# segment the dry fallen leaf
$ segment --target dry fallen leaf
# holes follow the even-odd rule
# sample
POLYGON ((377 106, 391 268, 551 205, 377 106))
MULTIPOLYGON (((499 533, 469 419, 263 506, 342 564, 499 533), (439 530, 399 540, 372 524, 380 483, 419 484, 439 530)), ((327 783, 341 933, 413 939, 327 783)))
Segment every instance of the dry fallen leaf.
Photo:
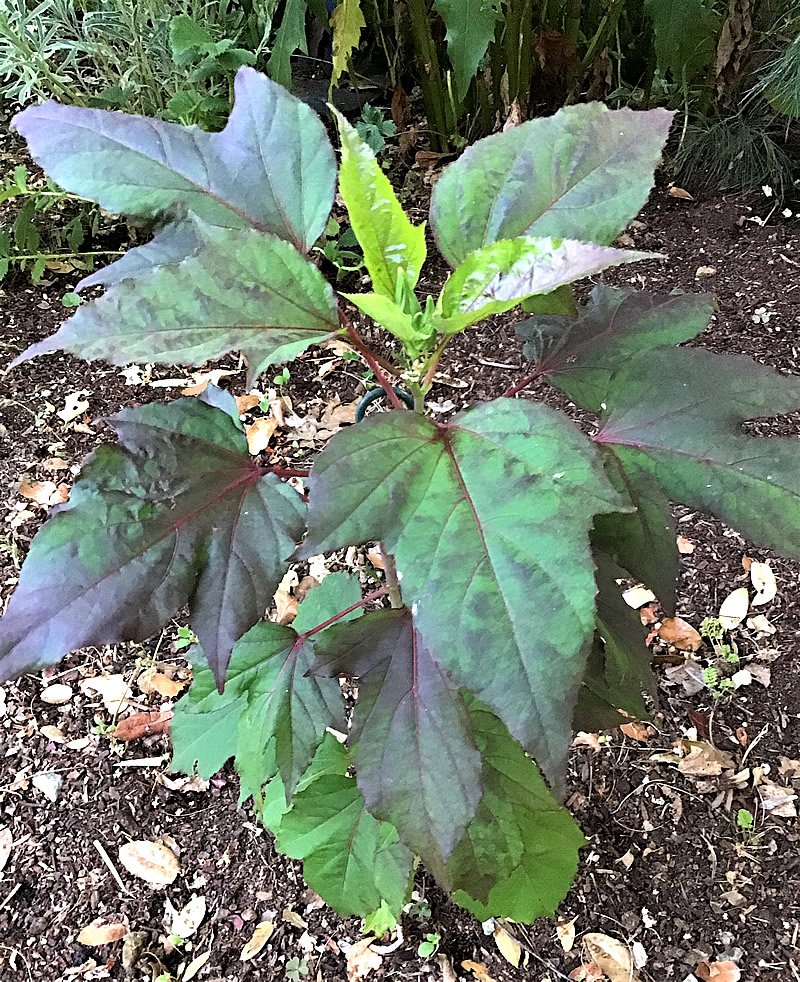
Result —
POLYGON ((49 740, 60 745, 66 743, 66 738, 63 732, 59 727, 51 725, 44 725, 39 728, 39 732, 49 740))
POLYGON ((157 841, 135 840, 122 845, 119 850, 119 860, 128 872, 154 886, 172 884, 180 871, 179 860, 173 851, 164 844, 157 841))
POLYGON ((248 449, 251 455, 256 455, 265 450, 278 427, 278 421, 274 416, 260 418, 253 423, 245 427, 245 431, 247 439, 248 449))
POLYGON ((747 614, 749 606, 749 596, 747 588, 742 587, 729 594, 723 602, 719 611, 719 619, 726 630, 733 630, 743 621, 747 614))
POLYGON ((752 602, 753 606, 763 605, 772 601, 777 593, 776 579, 773 571, 769 564, 755 561, 750 564, 750 575, 752 584, 756 591, 756 595, 752 602))
POLYGON ((718 961, 716 962, 702 962, 697 965, 696 974, 703 982, 739 982, 741 975, 739 967, 733 961, 718 961))
POLYGON ((251 393, 246 395, 238 396, 235 400, 240 417, 244 415, 251 409, 255 408, 261 401, 263 396, 257 393, 251 393))
POLYGON ((611 982, 637 982, 638 978, 634 968, 630 949, 627 945, 613 938, 601 933, 589 933, 582 938, 593 964, 598 966, 611 982))
POLYGON ((40 505, 45 506, 49 505, 57 490, 57 485, 51 481, 43 481, 39 482, 21 482, 19 489, 19 495, 27 499, 31 500, 40 505))
POLYGON ((167 915, 169 919, 169 930, 170 934, 186 939, 192 936, 197 930, 205 917, 207 909, 205 896, 194 896, 180 911, 176 911, 169 901, 167 901, 167 915))
POLYGON ((354 943, 347 951, 347 977, 350 982, 357 982, 381 966, 383 960, 381 955, 372 949, 371 945, 375 939, 371 935, 354 943))
POLYGON ((65 470, 69 468, 69 464, 63 458, 57 457, 49 457, 42 462, 42 467, 49 471, 56 472, 60 470, 65 470))
POLYGON ((676 541, 678 552, 685 555, 692 554, 695 550, 695 545, 688 539, 678 534, 676 541))
POLYGON ((276 607, 276 622, 281 625, 289 625, 295 618, 298 611, 298 603, 295 597, 285 590, 278 589, 274 595, 273 599, 276 607))
POLYGON ((699 633, 691 624, 679 617, 665 618, 658 629, 658 636, 666 642, 681 650, 696 651, 702 646, 702 638, 699 633))
POLYGON ((634 721, 620 726, 621 731, 630 738, 640 742, 646 743, 649 739, 650 729, 646 724, 638 721, 634 721))
POLYGON ((195 958, 189 963, 182 977, 182 982, 188 982, 196 976, 200 970, 208 961, 211 955, 211 949, 195 958))
POLYGON ((62 683, 55 683, 46 687, 40 694, 41 701, 49 705, 62 705, 70 701, 73 696, 73 692, 70 686, 62 683))
POLYGON ((218 385, 221 378, 237 374, 234 371, 221 369, 214 369, 208 371, 192 373, 193 384, 183 389, 181 394, 185 396, 198 395, 205 391, 209 384, 218 385))
POLYGON ((776 628, 763 613, 747 619, 747 627, 760 635, 767 636, 776 634, 776 628))
POLYGON ((690 200, 694 200, 693 196, 683 188, 674 185, 669 188, 668 192, 669 196, 681 199, 690 200))
POLYGON ((762 807, 773 816, 789 818, 797 817, 797 811, 795 803, 798 797, 791 788, 786 787, 765 781, 759 787, 762 807))
POLYGON ((127 923, 121 922, 107 923, 101 917, 94 920, 80 931, 77 939, 79 943, 88 947, 97 947, 111 943, 125 937, 129 930, 127 923))
POLYGON ((595 733, 590 733, 583 731, 578 731, 575 736, 572 742, 572 746, 588 746, 595 750, 602 750, 602 745, 599 739, 599 734, 595 733))
POLYGON ((511 936, 507 923, 502 923, 497 918, 494 929, 493 936, 498 949, 506 960, 515 967, 519 967, 522 951, 518 942, 511 936))
POLYGON ((66 396, 64 409, 59 411, 56 415, 66 424, 83 414, 89 408, 89 402, 80 398, 82 393, 78 392, 66 396))
POLYGON ((567 921, 560 920, 556 925, 556 931, 560 944, 565 952, 571 951, 574 945, 575 937, 575 917, 567 921))
POLYGON ((0 871, 1 873, 7 864, 10 857, 13 844, 13 836, 10 827, 2 827, 0 830, 0 871))
POLYGON ((301 915, 290 907, 285 907, 282 912, 282 919, 286 922, 299 929, 304 931, 308 929, 308 925, 301 915))
POLYGON ((175 680, 160 672, 156 672, 149 678, 148 683, 150 691, 154 691, 165 698, 172 699, 185 687, 187 680, 175 680))
POLYGON ((473 973, 478 982, 496 982, 493 976, 490 975, 485 964, 480 962, 476 962, 469 960, 465 960, 460 963, 462 968, 473 973))
POLYGON ((695 275, 696 278, 706 277, 715 275, 717 271, 715 267, 711 266, 704 265, 697 268, 695 275))
POLYGON ((678 764, 678 770, 682 773, 693 776, 719 776, 724 769, 733 769, 735 765, 732 757, 729 753, 722 751, 705 741, 694 741, 682 739, 677 742, 676 746, 681 750, 689 753, 678 764))
POLYGON ((183 793, 193 792, 200 793, 208 790, 210 783, 207 779, 202 778, 198 773, 191 776, 181 775, 173 779, 164 773, 159 773, 157 780, 167 788, 174 791, 179 791, 183 793))
POLYGON ((113 732, 114 739, 126 742, 157 734, 167 733, 173 716, 172 710, 162 712, 145 712, 137 713, 120 721, 113 732))
POLYGON ((127 697, 130 693, 129 686, 123 675, 118 674, 106 675, 81 680, 79 684, 82 692, 96 692, 100 694, 103 700, 105 707, 110 714, 117 714, 128 707, 127 697))
POLYGON ((650 590, 643 586, 636 586, 625 591, 622 595, 626 604, 632 608, 637 609, 656 600, 655 594, 650 590))
POLYGON ((259 954, 275 930, 275 924, 271 921, 265 920, 256 925, 255 929, 251 938, 245 945, 240 955, 240 961, 245 962, 251 960, 259 954))

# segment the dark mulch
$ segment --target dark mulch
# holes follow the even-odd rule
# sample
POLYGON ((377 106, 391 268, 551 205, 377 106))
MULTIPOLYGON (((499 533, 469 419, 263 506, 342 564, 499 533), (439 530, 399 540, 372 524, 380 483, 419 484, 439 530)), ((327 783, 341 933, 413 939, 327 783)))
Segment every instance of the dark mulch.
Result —
MULTIPOLYGON (((615 731, 601 750, 579 745, 570 759, 569 804, 589 839, 575 886, 561 908, 563 918, 576 918, 577 942, 569 953, 559 946, 552 921, 541 921, 525 934, 536 956, 516 970, 501 959, 490 936, 420 874, 417 890, 430 906, 430 919, 404 918, 404 940, 373 977, 443 978, 442 964, 420 960, 415 951, 425 932, 441 934, 441 950, 464 979, 463 959, 484 962, 495 979, 554 979, 581 964, 580 935, 595 930, 641 946, 648 958, 642 978, 684 980, 704 958, 734 958, 747 979, 800 979, 800 854, 797 819, 772 816, 761 808, 753 773, 768 768, 768 779, 800 790, 798 775, 780 774, 781 758, 800 759, 800 706, 795 681, 799 665, 800 610, 796 564, 770 556, 713 520, 683 511, 679 531, 696 546, 683 560, 680 613, 697 627, 733 588, 747 583, 741 557, 772 560, 780 591, 764 612, 778 631, 766 641, 743 629, 736 636, 744 657, 766 653, 772 676, 768 689, 754 684, 717 703, 706 689, 690 696, 659 666, 661 705, 646 745, 615 731), (737 771, 749 766, 751 775, 733 784, 730 769, 720 776, 695 780, 652 758, 692 728, 734 756, 737 771), (736 828, 737 809, 748 808, 756 817, 755 837, 736 828)), ((37 698, 43 683, 33 676, 6 686, 5 711, 0 703, 0 825, 11 828, 15 846, 0 879, 0 976, 10 982, 55 982, 82 965, 78 978, 124 978, 120 943, 89 951, 76 941, 78 931, 97 916, 124 916, 154 954, 138 962, 129 978, 150 979, 210 949, 201 980, 283 979, 286 959, 302 956, 302 930, 281 919, 288 906, 307 920, 309 979, 343 980, 346 963, 338 943, 357 940, 360 926, 312 903, 297 865, 278 856, 248 807, 239 809, 237 781, 228 768, 202 792, 171 791, 156 779, 165 766, 151 763, 169 752, 168 738, 155 736, 121 748, 91 731, 110 719, 100 699, 79 693, 78 679, 105 671, 131 674, 140 648, 123 646, 73 656, 51 674, 76 692, 66 707, 47 707, 37 698), (170 888, 155 892, 123 871, 122 891, 93 844, 98 841, 118 868, 117 849, 126 841, 168 836, 179 846, 182 873, 170 888), (178 908, 194 894, 206 896, 209 912, 187 955, 163 953, 165 899, 178 908), (260 958, 242 964, 238 955, 259 919, 274 916, 279 926, 260 958), (55 770, 64 780, 54 804, 29 782, 32 774, 55 770), (40 734, 44 725, 58 725, 68 741, 90 736, 88 746, 71 750, 40 734), (152 766, 124 766, 132 760, 149 758, 152 766)), ((670 198, 662 187, 629 233, 636 247, 664 251, 669 259, 613 272, 606 279, 654 290, 709 290, 719 299, 719 314, 699 343, 719 351, 740 352, 790 371, 800 372, 800 235, 797 222, 774 215, 765 228, 745 219, 768 212, 770 202, 716 199, 696 202, 670 198), (697 277, 699 266, 714 267, 713 275, 697 277)), ((26 503, 16 494, 20 478, 53 479, 42 463, 55 455, 75 466, 103 435, 70 430, 55 414, 69 394, 85 391, 87 421, 129 404, 164 397, 157 388, 125 384, 117 370, 56 355, 21 366, 0 381, 0 490, 7 526, 0 530, 1 594, 11 594, 19 563, 43 517, 41 512, 12 529, 10 521, 26 503)), ((433 398, 458 405, 500 395, 525 369, 509 319, 460 337, 444 367, 451 383, 436 387, 433 398)), ((72 285, 61 278, 42 288, 7 280, 0 295, 0 356, 4 361, 52 331, 63 315, 59 296, 72 285)), ((290 392, 298 405, 319 390, 316 353, 293 365, 290 392)), ((341 362, 324 384, 347 402, 360 391, 351 363, 341 362)), ((170 649, 171 631, 158 655, 168 664, 183 663, 170 649)), ((539 386, 530 395, 558 400, 539 386)), ((780 431, 798 433, 792 419, 780 431)), ((232 384, 241 393, 242 374, 232 384)))

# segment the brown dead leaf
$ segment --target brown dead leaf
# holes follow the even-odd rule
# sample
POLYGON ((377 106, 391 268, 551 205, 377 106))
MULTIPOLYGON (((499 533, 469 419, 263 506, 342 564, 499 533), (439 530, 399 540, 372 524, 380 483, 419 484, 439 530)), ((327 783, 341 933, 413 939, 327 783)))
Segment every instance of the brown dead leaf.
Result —
POLYGON ((173 679, 161 672, 156 672, 149 680, 149 686, 151 690, 168 699, 174 698, 184 687, 187 680, 177 680, 173 679))
POLYGON ((49 457, 42 462, 42 467, 46 470, 53 472, 69 469, 69 464, 65 460, 59 457, 49 457))
POLYGON ((719 961, 715 962, 702 962, 698 964, 695 971, 697 976, 704 982, 739 982, 741 975, 739 967, 733 961, 719 961))
POLYGON ((56 415, 66 424, 83 414, 89 407, 89 402, 81 398, 82 393, 78 392, 66 396, 64 409, 60 410, 56 415))
POLYGON ((574 969, 570 972, 569 978, 578 982, 597 982, 605 977, 601 968, 593 963, 584 963, 574 969))
POLYGON ((674 185, 669 188, 668 193, 669 196, 686 200, 694 200, 693 196, 683 188, 674 185))
POLYGON ((110 923, 101 918, 97 918, 81 930, 78 936, 78 942, 88 947, 99 947, 121 939, 128 933, 129 929, 127 922, 116 922, 110 923))
POLYGON ((575 937, 575 925, 576 917, 569 920, 559 920, 556 925, 556 932, 561 946, 565 952, 571 951, 574 945, 575 937))
POLYGON ((9 827, 3 826, 0 830, 0 872, 2 872, 9 860, 13 844, 13 834, 9 827))
POLYGON ((125 742, 139 739, 150 735, 167 733, 173 716, 172 710, 161 712, 140 712, 121 720, 117 725, 113 733, 114 739, 125 742))
POLYGON ((127 697, 130 693, 129 685, 122 674, 106 675, 81 680, 79 686, 84 693, 89 692, 99 693, 108 712, 112 714, 117 714, 128 707, 127 697))
POLYGON ((246 943, 240 955, 240 961, 245 962, 251 960, 259 954, 275 930, 275 925, 272 921, 264 920, 257 925, 250 940, 246 943))
POLYGON ((305 575, 294 589, 294 596, 299 604, 303 601, 311 590, 321 585, 321 581, 310 575, 305 575))
POLYGON ((375 939, 371 935, 354 943, 347 951, 347 974, 348 982, 357 982, 368 975, 373 971, 381 967, 383 961, 382 956, 371 947, 375 939))
POLYGON ((251 455, 256 455, 265 450, 278 427, 278 420, 273 416, 258 419, 252 424, 245 426, 245 431, 247 439, 248 449, 251 455))
POLYGON ((705 741, 693 741, 685 739, 681 739, 674 745, 687 755, 678 763, 678 770, 682 773, 692 776, 719 776, 723 770, 733 769, 735 765, 732 757, 729 753, 722 751, 705 741))
POLYGON ((640 742, 646 743, 649 739, 650 729, 646 724, 638 721, 634 721, 620 726, 621 731, 630 738, 640 742))
POLYGON ((209 781, 203 778, 198 774, 193 774, 192 776, 180 775, 174 779, 163 773, 159 773, 158 777, 158 781, 170 790, 185 792, 204 792, 208 790, 209 786, 209 781))
POLYGON ((66 744, 66 738, 63 732, 59 727, 51 725, 45 725, 40 727, 39 732, 49 740, 58 744, 66 744))
POLYGON ((493 936, 498 949, 505 959, 515 967, 519 967, 522 951, 521 947, 515 938, 511 935, 509 923, 504 920, 499 918, 495 920, 493 936))
POLYGON ((603 749, 599 739, 599 734, 595 733, 590 733, 583 731, 578 731, 575 736, 572 742, 572 746, 588 746, 595 750, 603 749))
POLYGON ((623 592, 622 596, 626 604, 632 608, 637 609, 656 600, 655 594, 650 590, 643 586, 636 586, 623 592))
POLYGON ((589 933, 582 938, 593 964, 598 966, 611 982, 638 982, 638 976, 634 968, 631 952, 627 945, 611 937, 601 933, 589 933))
POLYGON ((729 631, 734 629, 746 618, 749 607, 749 594, 746 586, 733 591, 726 597, 721 606, 718 615, 723 627, 729 631))
POLYGON ((143 880, 152 886, 158 886, 172 884, 180 871, 180 863, 173 850, 160 841, 135 840, 123 844, 119 850, 119 858, 122 865, 133 875, 143 880))
POLYGON ((42 506, 52 506, 66 502, 69 497, 69 487, 65 482, 58 485, 51 481, 44 481, 40 482, 21 482, 19 489, 19 495, 42 506))
POLYGON ((747 627, 758 634, 764 636, 774 635, 777 630, 763 613, 747 619, 747 627))
POLYGON ((281 625, 287 625, 291 623, 297 615, 298 609, 298 602, 288 591, 280 589, 275 592, 273 599, 276 607, 276 622, 281 625))
POLYGON ((465 960, 460 963, 462 968, 473 973, 478 982, 498 982, 489 973, 485 964, 469 960, 465 960))
POLYGON ((251 409, 258 405, 263 397, 260 394, 252 393, 236 397, 235 402, 236 400, 237 409, 240 416, 244 415, 251 409))
POLYGON ((744 554, 741 561, 742 562, 742 566, 745 571, 749 571, 751 566, 753 562, 752 558, 744 554))
POLYGON ((757 593, 751 604, 757 606, 769 603, 774 599, 777 593, 777 587, 775 575, 771 567, 768 563, 757 562, 753 561, 749 570, 752 584, 757 593))
POLYGON ((800 776, 800 760, 795 760, 781 755, 779 769, 779 773, 783 776, 787 775, 792 776, 800 776))
POLYGON ((695 544, 688 539, 678 534, 676 541, 678 552, 685 555, 692 554, 695 550, 695 544))
POLYGON ((797 817, 797 809, 795 803, 798 797, 791 788, 778 785, 765 780, 759 787, 762 807, 772 815, 778 817, 793 818, 797 817))
POLYGON ((679 650, 696 651, 703 645, 702 637, 694 627, 682 618, 677 616, 672 618, 667 618, 663 620, 657 632, 659 637, 679 650))
POLYGON ((282 912, 282 920, 303 931, 308 930, 308 924, 300 914, 291 907, 285 907, 282 912))

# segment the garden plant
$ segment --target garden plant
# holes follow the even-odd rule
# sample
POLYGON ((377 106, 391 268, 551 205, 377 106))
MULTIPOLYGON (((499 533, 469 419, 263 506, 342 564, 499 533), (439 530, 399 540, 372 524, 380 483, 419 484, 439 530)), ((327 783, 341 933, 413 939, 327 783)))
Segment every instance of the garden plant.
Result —
POLYGON ((426 228, 409 223, 373 153, 341 117, 338 182, 373 291, 337 296, 308 255, 326 227, 337 181, 336 158, 325 128, 311 109, 252 68, 237 72, 234 109, 220 134, 115 112, 47 103, 24 110, 13 123, 52 181, 110 211, 159 220, 157 236, 83 282, 106 290, 16 361, 59 350, 120 365, 139 362, 198 364, 239 351, 249 366, 248 382, 318 343, 340 337, 361 354, 385 393, 385 409, 337 433, 307 468, 263 465, 249 454, 233 395, 212 385, 198 397, 123 409, 108 421, 117 437, 89 455, 71 493, 36 535, 0 627, 0 680, 41 668, 82 647, 149 638, 187 606, 195 635, 193 688, 175 707, 173 768, 209 776, 234 757, 243 801, 250 797, 281 851, 303 861, 306 882, 343 915, 360 915, 377 934, 394 924, 407 900, 417 859, 459 903, 481 918, 501 915, 523 922, 553 911, 574 879, 583 834, 560 802, 572 734, 646 717, 654 685, 639 615, 624 604, 618 582, 631 577, 654 589, 667 615, 674 613, 678 558, 670 501, 712 513, 761 545, 800 559, 800 460, 796 438, 754 435, 745 422, 800 410, 800 380, 741 357, 684 345, 709 326, 715 307, 707 295, 651 295, 598 285, 585 305, 575 306, 570 284, 610 266, 653 257, 611 245, 648 198, 672 114, 577 105, 482 140, 444 169, 432 195, 429 228, 452 271, 437 297, 414 292, 426 257, 426 228), (523 303, 534 316, 518 325, 531 370, 500 398, 434 419, 426 410, 439 367, 455 335, 523 303), (357 578, 335 572, 309 593, 289 627, 263 619, 288 564, 374 541, 383 555, 384 583, 364 597, 357 578), (582 411, 575 418, 524 397, 527 384, 544 378, 582 411), (385 330, 387 343, 373 351, 358 328, 362 316, 385 330))

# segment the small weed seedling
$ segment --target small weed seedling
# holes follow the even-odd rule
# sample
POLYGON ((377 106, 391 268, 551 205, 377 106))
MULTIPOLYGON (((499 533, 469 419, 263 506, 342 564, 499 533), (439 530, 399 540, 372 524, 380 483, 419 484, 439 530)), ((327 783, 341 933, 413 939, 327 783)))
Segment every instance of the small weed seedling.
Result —
MULTIPOLYGON (((115 212, 160 219, 158 235, 90 278, 105 294, 79 306, 57 333, 24 352, 15 363, 58 350, 117 364, 200 364, 241 351, 249 368, 246 391, 315 344, 338 338, 357 352, 386 398, 384 410, 336 433, 309 468, 262 464, 249 453, 234 396, 212 385, 198 396, 122 409, 109 420, 117 437, 89 455, 69 497, 34 538, 0 627, 0 680, 49 665, 76 648, 150 638, 188 606, 194 684, 174 707, 172 768, 208 778, 233 757, 242 788, 284 854, 303 861, 306 882, 343 916, 359 916, 377 937, 390 930, 409 901, 418 860, 454 900, 482 920, 502 916, 522 923, 553 912, 572 884, 584 838, 560 798, 573 732, 614 728, 621 716, 644 719, 654 683, 640 617, 623 602, 619 581, 644 582, 673 617, 679 562, 671 502, 710 512, 760 545, 800 559, 800 460, 795 439, 751 435, 745 421, 800 410, 800 379, 744 358, 683 345, 707 328, 715 307, 707 295, 637 293, 600 285, 577 307, 570 284, 615 265, 654 257, 611 246, 648 197, 672 116, 579 104, 480 141, 444 169, 433 191, 429 225, 451 273, 434 295, 418 288, 427 250, 425 226, 411 224, 369 145, 339 117, 340 162, 318 117, 281 87, 246 66, 236 74, 234 109, 220 134, 185 129, 177 123, 48 103, 27 108, 13 121, 35 159, 58 185, 115 212), (490 317, 522 306, 530 316, 516 327, 531 366, 502 396, 441 419, 428 406, 453 338, 490 317), (381 553, 382 581, 365 595, 357 577, 335 572, 307 594, 290 626, 264 619, 290 562, 302 575, 310 558, 362 546, 381 553), (370 283, 366 292, 337 294, 308 255, 328 224, 337 178, 370 283), (595 421, 589 436, 563 413, 522 396, 534 380, 547 381, 595 421), (357 698, 346 720, 341 678, 358 679, 357 698), (358 327, 365 319, 388 343, 373 349, 358 327)), ((719 660, 729 663, 737 651, 709 626, 719 660)), ((434 953, 440 939, 431 933, 420 952, 434 953)), ((286 963, 299 979, 306 965, 286 963)))
POLYGON ((428 959, 434 956, 438 950, 441 939, 441 935, 437 933, 426 933, 424 942, 421 942, 418 948, 418 955, 422 958, 428 959))
POLYGON ((703 682, 717 699, 731 693, 735 688, 735 683, 726 673, 731 671, 731 666, 738 665, 740 661, 737 644, 731 639, 725 642, 726 630, 721 620, 717 618, 705 618, 700 626, 700 634, 709 641, 714 652, 714 663, 703 670, 703 682))
POLYGON ((200 642, 197 636, 189 627, 182 626, 178 628, 176 641, 174 643, 174 649, 176 652, 197 644, 200 642))
POLYGON ((356 122, 356 132, 361 139, 376 156, 386 148, 386 139, 396 136, 396 127, 394 122, 386 117, 384 111, 380 108, 367 104, 362 108, 361 119, 356 122))
POLYGON ((307 975, 309 970, 307 962, 304 958, 292 957, 285 963, 285 977, 292 982, 299 982, 303 976, 307 975))

